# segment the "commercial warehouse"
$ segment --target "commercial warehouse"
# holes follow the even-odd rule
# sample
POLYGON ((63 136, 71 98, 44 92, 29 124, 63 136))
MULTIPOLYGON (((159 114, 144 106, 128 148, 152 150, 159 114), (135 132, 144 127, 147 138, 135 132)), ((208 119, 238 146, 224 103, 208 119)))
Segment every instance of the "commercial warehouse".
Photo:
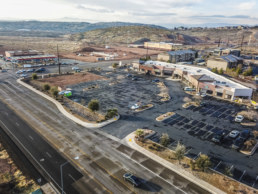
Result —
POLYGON ((133 66, 134 69, 144 73, 149 74, 163 76, 167 76, 171 77, 175 79, 180 79, 184 83, 189 86, 195 88, 197 92, 204 92, 209 95, 217 97, 223 99, 233 100, 241 98, 242 99, 251 99, 253 90, 249 88, 237 83, 230 80, 224 77, 214 73, 206 69, 197 67, 167 63, 163 62, 155 61, 148 61, 143 64, 134 63, 133 66))

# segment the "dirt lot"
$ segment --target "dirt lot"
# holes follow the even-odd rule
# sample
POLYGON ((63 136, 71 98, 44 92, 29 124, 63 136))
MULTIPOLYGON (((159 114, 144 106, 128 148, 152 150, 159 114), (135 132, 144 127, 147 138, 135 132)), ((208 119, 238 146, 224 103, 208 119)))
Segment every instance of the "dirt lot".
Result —
MULTIPOLYGON (((79 51, 72 53, 62 54, 63 59, 64 58, 67 58, 74 59, 87 62, 96 62, 98 57, 102 57, 104 56, 98 55, 91 55, 92 52, 101 52, 107 54, 113 55, 117 55, 118 56, 111 60, 122 60, 139 58, 145 56, 146 56, 147 50, 143 48, 129 48, 126 46, 120 45, 122 46, 116 45, 118 46, 111 46, 113 47, 107 49, 103 47, 96 47, 87 46, 82 49, 79 51), (77 55, 79 54, 80 56, 77 55)), ((149 48, 148 53, 148 55, 156 55, 165 51, 154 50, 150 50, 149 48)))
POLYGON ((46 82, 50 84, 51 85, 58 86, 62 88, 64 88, 69 85, 71 85, 88 82, 90 81, 103 80, 108 79, 104 77, 99 75, 94 74, 87 72, 83 72, 85 73, 79 73, 68 75, 64 75, 55 77, 45 78, 38 81, 42 82, 46 82))

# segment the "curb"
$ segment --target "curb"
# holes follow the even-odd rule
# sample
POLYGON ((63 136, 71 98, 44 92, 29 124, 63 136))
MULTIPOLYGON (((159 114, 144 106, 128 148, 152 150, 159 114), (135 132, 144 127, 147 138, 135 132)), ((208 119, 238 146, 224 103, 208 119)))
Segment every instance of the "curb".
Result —
POLYGON ((206 190, 211 193, 216 194, 226 194, 226 193, 212 185, 200 179, 199 179, 190 173, 182 169, 181 169, 177 166, 160 157, 136 144, 134 140, 134 132, 133 132, 124 138, 124 142, 130 147, 137 150, 143 154, 161 164, 167 168, 173 171, 179 175, 183 177, 193 183, 206 190))
POLYGON ((55 104, 59 111, 65 116, 76 123, 84 127, 94 129, 103 127, 118 120, 120 117, 120 115, 117 116, 111 119, 101 123, 95 123, 97 124, 89 123, 85 122, 79 119, 73 115, 67 112, 63 106, 56 100, 41 92, 37 90, 31 86, 27 84, 22 81, 21 82, 21 78, 17 80, 18 83, 29 89, 34 92, 50 101, 55 104))

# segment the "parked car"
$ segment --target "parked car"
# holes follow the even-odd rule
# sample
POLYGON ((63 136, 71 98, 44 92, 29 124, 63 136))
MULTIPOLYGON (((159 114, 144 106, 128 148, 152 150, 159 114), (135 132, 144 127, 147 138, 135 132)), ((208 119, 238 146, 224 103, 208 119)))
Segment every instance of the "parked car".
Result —
POLYGON ((132 74, 127 74, 127 77, 131 78, 132 76, 133 78, 132 74))
POLYGON ((20 70, 16 72, 16 74, 20 74, 26 72, 26 70, 20 70))
POLYGON ((142 183, 140 179, 135 176, 131 173, 125 173, 123 176, 124 180, 125 180, 133 184, 133 186, 136 186, 137 187, 142 183))
POLYGON ((155 79, 151 81, 155 83, 160 82, 160 80, 156 78, 157 79, 155 79))
POLYGON ((28 76, 28 75, 24 73, 19 76, 24 78, 28 76))
POLYGON ((234 139, 238 137, 240 133, 239 131, 235 130, 234 130, 230 132, 228 136, 234 139))
POLYGON ((6 69, 2 69, 1 72, 3 73, 8 71, 6 69))
POLYGON ((131 106, 131 109, 134 110, 139 108, 139 105, 137 104, 133 104, 135 105, 131 106))
POLYGON ((34 69, 29 69, 25 72, 31 73, 29 72, 34 72, 36 70, 34 69))
POLYGON ((206 93, 202 93, 201 96, 202 97, 206 97, 207 96, 206 93))
POLYGON ((235 122, 237 122, 241 123, 243 121, 244 117, 241 115, 237 115, 235 118, 235 122))
POLYGON ((233 142, 233 143, 231 147, 236 150, 239 150, 243 145, 245 140, 243 138, 239 137, 233 142))
POLYGON ((215 134, 211 140, 216 143, 222 143, 222 142, 224 138, 224 134, 222 133, 218 133, 216 134, 215 134))
POLYGON ((76 66, 71 68, 73 69, 71 70, 76 70, 80 68, 76 66))
POLYGON ((47 70, 44 68, 38 68, 40 69, 36 69, 35 72, 43 72, 47 70))
POLYGON ((240 136, 239 137, 245 140, 247 140, 248 139, 250 135, 250 131, 248 130, 243 130, 240 134, 240 136))
POLYGON ((133 77, 132 80, 133 81, 137 81, 139 79, 137 77, 133 77))

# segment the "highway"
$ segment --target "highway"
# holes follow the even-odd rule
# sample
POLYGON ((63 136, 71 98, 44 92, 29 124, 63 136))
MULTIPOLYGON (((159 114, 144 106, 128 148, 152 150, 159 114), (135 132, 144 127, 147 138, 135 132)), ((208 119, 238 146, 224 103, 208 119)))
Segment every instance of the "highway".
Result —
POLYGON ((5 103, 9 105, 11 109, 15 110, 15 113, 11 111, 2 103, 0 105, 2 108, 0 114, 0 126, 10 133, 13 136, 20 148, 24 150, 26 154, 31 156, 39 166, 47 175, 49 180, 59 187, 60 183, 60 173, 59 166, 68 160, 72 162, 76 168, 69 163, 64 168, 64 173, 65 189, 66 193, 103 193, 107 192, 112 193, 207 193, 207 191, 194 184, 149 158, 134 150, 122 144, 118 139, 106 134, 99 130, 90 130, 76 124, 62 115, 53 104, 27 89, 17 84, 15 75, 11 71, 0 76, 0 99, 5 103), (135 188, 129 183, 123 180, 122 175, 128 171, 132 172, 144 181, 140 188, 135 188), (77 156, 81 159, 77 161, 71 159, 77 156))

